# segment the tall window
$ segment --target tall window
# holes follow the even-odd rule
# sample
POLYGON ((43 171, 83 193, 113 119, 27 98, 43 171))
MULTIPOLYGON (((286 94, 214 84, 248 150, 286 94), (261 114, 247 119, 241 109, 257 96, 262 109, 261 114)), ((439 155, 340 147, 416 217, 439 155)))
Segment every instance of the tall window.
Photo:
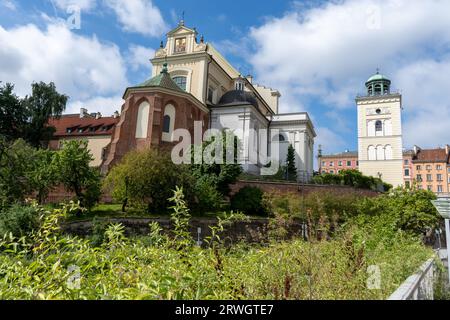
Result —
POLYGON ((443 186, 442 185, 438 185, 437 187, 437 191, 438 193, 442 193, 443 191, 443 186))
POLYGON ((373 161, 376 160, 377 160, 376 149, 374 146, 369 146, 368 151, 368 156, 369 160, 373 161))
POLYGON ((187 78, 183 76, 177 76, 173 78, 174 82, 183 90, 186 91, 187 85, 187 78))
POLYGON ((175 108, 173 105, 169 104, 165 106, 163 120, 162 141, 170 142, 174 141, 172 136, 175 124, 175 108))
POLYGON ((387 159, 385 157, 385 150, 383 146, 379 145, 378 145, 376 149, 377 159, 375 160, 383 160, 387 159))
POLYGON ((422 182, 423 181, 422 176, 423 175, 419 174, 416 176, 416 180, 419 182, 422 182))
POLYGON ((184 53, 186 50, 186 38, 177 38, 179 39, 175 39, 175 53, 184 53))
POLYGON ((208 87, 208 95, 207 100, 212 103, 214 102, 214 89, 212 87, 208 87))
POLYGON ((443 177, 442 174, 437 174, 437 181, 442 182, 443 181, 443 177))
POLYGON ((386 145, 385 148, 385 159, 388 160, 392 160, 393 158, 393 153, 391 145, 386 145))
POLYGON ((383 125, 382 121, 378 120, 377 120, 375 124, 375 131, 377 136, 382 135, 383 131, 383 125))
POLYGON ((139 107, 138 112, 135 137, 139 139, 142 138, 147 138, 148 128, 149 117, 149 113, 150 105, 146 102, 142 102, 139 107))
POLYGON ((410 175, 410 170, 409 169, 405 169, 404 171, 404 175, 407 177, 411 176, 410 175))

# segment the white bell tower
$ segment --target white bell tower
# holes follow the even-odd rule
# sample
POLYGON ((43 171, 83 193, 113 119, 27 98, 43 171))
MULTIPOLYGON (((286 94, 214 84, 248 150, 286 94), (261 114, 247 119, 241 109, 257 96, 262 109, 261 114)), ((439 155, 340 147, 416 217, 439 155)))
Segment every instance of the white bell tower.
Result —
POLYGON ((380 178, 385 182, 392 184, 394 188, 403 185, 403 156, 402 133, 401 115, 402 107, 402 96, 398 93, 391 93, 390 87, 392 82, 378 72, 366 81, 367 95, 356 97, 358 120, 358 137, 359 169, 365 175, 380 178))

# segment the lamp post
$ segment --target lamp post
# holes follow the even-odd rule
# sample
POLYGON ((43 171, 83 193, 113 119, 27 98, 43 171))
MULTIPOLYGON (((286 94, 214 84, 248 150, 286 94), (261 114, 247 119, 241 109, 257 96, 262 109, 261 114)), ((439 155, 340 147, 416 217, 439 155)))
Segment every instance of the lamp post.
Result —
POLYGON ((436 200, 432 201, 433 204, 436 208, 439 213, 445 220, 446 235, 447 251, 447 265, 449 277, 449 284, 450 282, 450 197, 440 197, 436 200))

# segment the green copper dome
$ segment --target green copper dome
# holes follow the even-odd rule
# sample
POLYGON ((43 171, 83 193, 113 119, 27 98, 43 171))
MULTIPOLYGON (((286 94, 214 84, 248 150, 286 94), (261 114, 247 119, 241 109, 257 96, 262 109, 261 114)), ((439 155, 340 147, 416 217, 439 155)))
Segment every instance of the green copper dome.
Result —
POLYGON ((377 73, 369 78, 366 82, 367 83, 374 81, 387 81, 391 82, 390 81, 385 75, 379 74, 377 71, 377 73))
POLYGON ((165 63, 162 70, 160 74, 134 87, 160 87, 173 90, 176 91, 180 91, 184 92, 173 80, 170 76, 167 69, 167 64, 165 63))

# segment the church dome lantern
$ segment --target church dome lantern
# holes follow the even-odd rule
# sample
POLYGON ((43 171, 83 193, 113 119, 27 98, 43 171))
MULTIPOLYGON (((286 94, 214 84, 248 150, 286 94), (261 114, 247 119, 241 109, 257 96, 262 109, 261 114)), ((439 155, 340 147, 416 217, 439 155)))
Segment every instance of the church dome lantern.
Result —
POLYGON ((368 79, 365 84, 367 91, 368 96, 371 96, 386 95, 390 94, 391 80, 389 79, 384 75, 380 74, 378 70, 377 69, 377 73, 368 79))

